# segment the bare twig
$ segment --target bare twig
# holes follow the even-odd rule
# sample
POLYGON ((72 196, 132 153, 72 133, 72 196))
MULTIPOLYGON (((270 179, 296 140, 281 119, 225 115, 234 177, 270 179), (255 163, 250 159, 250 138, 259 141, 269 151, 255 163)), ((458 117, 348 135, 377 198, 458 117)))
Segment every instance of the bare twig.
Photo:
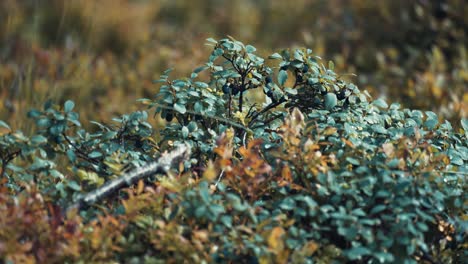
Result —
POLYGON ((286 100, 284 97, 281 97, 277 102, 273 102, 271 103, 263 109, 261 111, 257 112, 253 115, 252 116, 251 120, 248 125, 248 127, 250 127, 256 122, 258 117, 262 114, 279 105, 287 101, 286 100))
POLYGON ((81 149, 76 146, 68 137, 65 133, 62 133, 62 135, 67 142, 76 152, 80 157, 89 162, 96 165, 100 163, 101 162, 97 159, 93 158, 89 158, 87 154, 81 149))
POLYGON ((277 119, 283 115, 279 114, 276 114, 278 115, 275 115, 264 121, 263 120, 263 124, 252 127, 251 129, 254 129, 266 126, 271 122, 277 119))
POLYGON ((441 262, 437 260, 436 260, 426 252, 420 251, 419 253, 419 257, 423 260, 432 264, 441 264, 441 262))
POLYGON ((0 174, 0 179, 2 179, 4 177, 7 165, 20 154, 20 151, 18 150, 11 153, 8 152, 3 158, 3 154, 1 158, 2 162, 2 166, 0 174))
POLYGON ((224 169, 223 169, 220 174, 215 184, 216 188, 218 185, 221 181, 224 173, 224 169))
MULTIPOLYGON (((199 116, 206 118, 213 119, 225 124, 241 129, 248 132, 252 133, 254 132, 250 129, 238 123, 232 121, 226 118, 219 117, 211 115, 201 114, 201 113, 189 110, 186 110, 186 113, 194 115, 199 116)), ((154 105, 163 109, 167 109, 174 110, 174 108, 173 107, 165 106, 160 104, 154 103, 154 105)))
POLYGON ((171 167, 177 166, 179 162, 185 159, 188 159, 190 155, 190 147, 187 145, 179 145, 176 149, 169 153, 164 154, 159 160, 137 168, 122 176, 117 179, 109 181, 100 187, 82 196, 73 204, 67 208, 67 212, 75 208, 79 210, 87 207, 110 196, 122 188, 130 186, 134 184, 140 180, 155 174, 165 174, 169 171, 171 167))

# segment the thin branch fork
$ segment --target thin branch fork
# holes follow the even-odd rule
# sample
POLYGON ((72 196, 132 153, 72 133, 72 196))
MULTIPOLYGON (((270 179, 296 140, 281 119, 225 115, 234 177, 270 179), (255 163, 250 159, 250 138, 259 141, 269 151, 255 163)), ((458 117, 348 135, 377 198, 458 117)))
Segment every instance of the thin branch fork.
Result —
POLYGON ((80 210, 85 208, 110 196, 123 188, 128 187, 136 183, 140 180, 155 174, 166 174, 173 167, 177 166, 180 162, 189 158, 190 156, 190 146, 185 144, 179 146, 171 152, 165 154, 155 162, 148 163, 148 164, 137 168, 125 174, 118 178, 105 183, 104 185, 82 196, 73 204, 67 208, 67 211, 74 209, 80 210))
POLYGON ((284 97, 281 97, 277 102, 273 102, 260 111, 255 113, 252 117, 250 123, 249 121, 248 127, 249 127, 255 123, 255 122, 259 120, 257 119, 260 115, 281 104, 287 101, 286 100, 284 97))

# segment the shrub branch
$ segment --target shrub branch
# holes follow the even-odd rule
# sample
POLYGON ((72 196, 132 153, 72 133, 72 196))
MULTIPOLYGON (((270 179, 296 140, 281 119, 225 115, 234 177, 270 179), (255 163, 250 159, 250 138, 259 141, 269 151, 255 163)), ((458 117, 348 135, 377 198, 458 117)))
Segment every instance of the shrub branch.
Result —
POLYGON ((140 180, 155 174, 166 174, 170 169, 172 167, 176 166, 180 162, 189 158, 190 154, 190 147, 187 145, 181 145, 171 152, 164 154, 158 161, 149 163, 148 164, 137 168, 122 176, 117 179, 109 181, 100 187, 80 197, 75 203, 68 207, 67 211, 77 208, 79 210, 85 208, 110 196, 121 189, 132 185, 140 180))

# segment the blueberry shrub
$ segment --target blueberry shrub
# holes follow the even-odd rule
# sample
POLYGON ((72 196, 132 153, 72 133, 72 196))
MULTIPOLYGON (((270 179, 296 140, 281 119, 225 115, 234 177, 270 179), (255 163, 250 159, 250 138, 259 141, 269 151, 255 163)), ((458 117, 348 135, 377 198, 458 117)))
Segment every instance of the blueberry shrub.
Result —
POLYGON ((31 110, 28 115, 37 132, 30 136, 10 129, 7 123, 1 121, 0 150, 0 258, 6 262, 82 262, 173 263, 459 263, 468 258, 467 227, 467 198, 468 120, 462 119, 457 132, 448 121, 442 121, 434 112, 404 109, 397 103, 388 104, 384 99, 374 99, 334 71, 333 61, 326 65, 309 49, 287 49, 263 58, 254 47, 231 38, 208 40, 213 49, 206 63, 195 69, 187 78, 171 79, 168 70, 155 82, 159 84, 155 98, 145 98, 138 100, 148 108, 114 118, 109 123, 89 121, 96 127, 91 132, 83 129, 73 101, 59 105, 47 101, 42 109, 31 110), (127 179, 152 164, 159 164, 181 146, 188 148, 191 154, 168 164, 141 179, 112 189, 112 193, 95 197, 86 207, 69 206, 107 188, 110 184, 127 179), (168 122, 157 137, 148 119, 157 114, 168 122))

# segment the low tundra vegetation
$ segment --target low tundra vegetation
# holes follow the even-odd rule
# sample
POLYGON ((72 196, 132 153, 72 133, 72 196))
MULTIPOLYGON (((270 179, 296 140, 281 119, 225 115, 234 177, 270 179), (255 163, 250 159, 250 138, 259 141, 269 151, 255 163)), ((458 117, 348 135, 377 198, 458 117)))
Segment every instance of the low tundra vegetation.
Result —
POLYGON ((77 107, 71 100, 59 105, 49 101, 42 108, 29 111, 28 116, 36 132, 31 137, 11 128, 1 120, 0 153, 0 255, 3 261, 35 263, 56 262, 198 263, 458 263, 467 258, 467 143, 468 121, 463 119, 459 130, 455 131, 449 122, 440 120, 434 112, 404 109, 398 104, 374 99, 334 71, 334 63, 325 64, 309 49, 287 49, 263 58, 252 45, 246 45, 232 38, 219 40, 208 39, 207 44, 214 47, 206 62, 185 78, 173 79, 166 70, 157 81, 159 89, 155 97, 138 100, 145 106, 138 111, 113 118, 107 122, 80 120, 77 107), (69 205, 102 186, 158 159, 180 144, 189 146, 192 154, 164 174, 153 175, 127 188, 120 189, 89 207, 69 210, 69 205), (157 140, 149 119, 158 115, 168 121, 157 140), (96 127, 90 132, 81 127, 83 121, 96 127))

